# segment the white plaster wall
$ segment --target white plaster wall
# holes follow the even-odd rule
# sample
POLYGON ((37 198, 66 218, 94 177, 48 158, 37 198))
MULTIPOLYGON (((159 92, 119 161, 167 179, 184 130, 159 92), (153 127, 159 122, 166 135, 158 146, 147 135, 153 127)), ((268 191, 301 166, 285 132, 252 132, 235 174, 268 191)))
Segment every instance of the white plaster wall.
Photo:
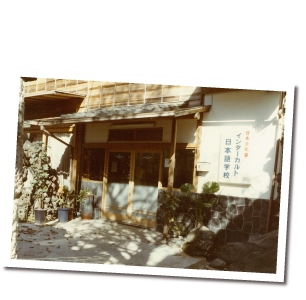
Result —
POLYGON ((108 139, 108 132, 110 125, 110 123, 88 123, 90 124, 86 124, 85 139, 85 143, 106 143, 108 139))
POLYGON ((192 120, 191 119, 187 119, 185 120, 178 120, 177 123, 177 143, 195 143, 196 139, 196 126, 197 122, 196 119, 192 120))
POLYGON ((212 108, 210 112, 204 114, 202 126, 201 148, 200 161, 211 162, 211 170, 208 172, 203 172, 199 178, 198 192, 201 192, 201 188, 204 183, 208 181, 218 181, 220 146, 220 137, 222 133, 230 132, 234 129, 246 128, 251 128, 255 134, 249 168, 247 170, 247 174, 250 178, 250 185, 222 184, 219 194, 223 195, 243 197, 269 199, 273 173, 278 124, 277 114, 280 97, 280 93, 276 92, 248 91, 237 91, 225 93, 215 94, 205 96, 212 101, 212 108))
POLYGON ((163 127, 163 137, 162 142, 170 142, 171 140, 171 120, 161 120, 163 119, 155 121, 155 127, 163 127))

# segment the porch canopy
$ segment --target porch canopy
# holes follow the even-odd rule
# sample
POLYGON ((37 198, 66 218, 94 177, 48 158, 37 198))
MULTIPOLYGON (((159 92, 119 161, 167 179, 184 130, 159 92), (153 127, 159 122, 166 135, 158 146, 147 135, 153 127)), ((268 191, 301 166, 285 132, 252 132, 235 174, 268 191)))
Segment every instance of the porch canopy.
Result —
POLYGON ((118 106, 88 110, 87 112, 82 112, 62 115, 59 117, 46 118, 27 121, 28 124, 41 126, 42 125, 49 126, 63 124, 70 124, 95 122, 138 119, 149 118, 161 118, 165 117, 172 118, 181 118, 188 117, 195 118, 199 116, 201 112, 208 112, 212 106, 197 106, 191 107, 185 102, 181 103, 160 103, 125 106, 118 106))
POLYGON ((86 96, 85 94, 74 93, 56 90, 51 90, 49 91, 40 91, 25 95, 25 114, 24 116, 25 120, 29 120, 48 117, 49 118, 59 117, 64 114, 68 114, 76 111, 86 96))

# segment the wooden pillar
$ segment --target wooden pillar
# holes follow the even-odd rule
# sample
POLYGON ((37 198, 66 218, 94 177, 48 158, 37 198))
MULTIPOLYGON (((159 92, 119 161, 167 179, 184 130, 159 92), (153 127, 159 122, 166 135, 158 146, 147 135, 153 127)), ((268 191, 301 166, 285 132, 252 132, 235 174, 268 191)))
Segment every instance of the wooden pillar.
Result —
POLYGON ((170 155, 168 179, 168 184, 167 189, 168 193, 172 194, 174 181, 174 176, 175 158, 176 147, 177 131, 177 119, 172 119, 172 125, 171 138, 170 155))
POLYGON ((76 144, 77 136, 77 132, 76 130, 77 126, 74 126, 73 131, 73 149, 71 155, 71 161, 72 159, 71 166, 71 171, 70 184, 71 188, 75 190, 76 192, 76 183, 77 163, 77 146, 76 148, 77 142, 76 144))
POLYGON ((134 183, 135 164, 136 155, 136 151, 134 148, 131 152, 130 168, 129 187, 128 199, 127 210, 127 216, 129 220, 131 219, 132 215, 132 203, 133 199, 134 183))
MULTIPOLYGON (((73 135, 74 133, 73 143, 74 149, 73 147, 72 162, 71 183, 71 188, 73 188, 74 189, 76 194, 78 194, 80 189, 81 171, 81 160, 82 146, 84 134, 84 125, 82 124, 76 124, 74 128, 73 135)), ((75 201, 75 206, 73 207, 76 207, 76 203, 75 201)))
POLYGON ((102 202, 101 217, 102 219, 105 215, 106 207, 106 196, 108 180, 108 173, 109 155, 109 150, 110 149, 106 148, 105 153, 105 159, 104 168, 103 181, 102 198, 102 202))
POLYGON ((194 192, 197 192, 198 185, 197 166, 197 162, 198 162, 200 158, 200 154, 201 142, 202 129, 203 113, 200 113, 200 117, 197 121, 196 136, 196 143, 200 146, 195 149, 194 163, 193 180, 194 192))
MULTIPOLYGON (((172 119, 171 143, 170 148, 170 159, 169 164, 168 179, 167 192, 170 194, 174 193, 173 192, 174 177, 175 157, 176 147, 177 129, 177 119, 172 119)), ((165 211, 164 221, 163 232, 163 241, 166 241, 168 236, 168 232, 169 228, 168 227, 169 217, 165 211)))

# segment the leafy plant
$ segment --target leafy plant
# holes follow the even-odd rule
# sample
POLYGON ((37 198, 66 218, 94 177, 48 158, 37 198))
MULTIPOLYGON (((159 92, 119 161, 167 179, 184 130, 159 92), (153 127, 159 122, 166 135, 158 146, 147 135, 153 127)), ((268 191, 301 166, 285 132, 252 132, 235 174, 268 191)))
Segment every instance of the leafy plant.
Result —
POLYGON ((82 190, 81 189, 77 197, 77 202, 84 202, 85 198, 88 195, 92 195, 93 193, 89 190, 88 186, 86 189, 82 190))
POLYGON ((163 191, 163 199, 160 208, 164 211, 166 216, 168 220, 167 221, 168 224, 174 221, 176 211, 179 206, 179 202, 181 202, 181 200, 180 200, 172 194, 167 193, 169 192, 163 191))
POLYGON ((189 183, 187 183, 183 184, 180 188, 180 190, 183 194, 183 195, 188 197, 190 196, 190 192, 194 189, 194 186, 193 185, 189 183))
POLYGON ((198 225, 202 225, 207 211, 214 205, 218 202, 218 198, 216 197, 214 193, 218 192, 220 190, 220 186, 217 182, 212 181, 205 183, 202 188, 202 192, 205 196, 204 202, 200 200, 196 199, 191 200, 196 206, 196 208, 193 208, 197 216, 197 221, 198 225))
POLYGON ((204 184, 203 183, 202 189, 202 193, 208 195, 214 194, 215 193, 219 191, 220 190, 220 186, 217 182, 211 181, 208 182, 204 184))
POLYGON ((72 189, 68 190, 70 189, 65 185, 64 184, 61 194, 60 198, 56 201, 62 209, 63 208, 70 208, 72 201, 70 200, 73 200, 75 195, 74 190, 72 189))
POLYGON ((54 184, 54 179, 50 180, 50 172, 49 157, 47 156, 46 147, 42 146, 42 142, 37 142, 35 146, 35 151, 32 155, 32 164, 31 166, 34 172, 33 176, 33 180, 31 182, 33 199, 38 202, 38 207, 43 209, 43 200, 48 197, 48 192, 51 185, 54 184))

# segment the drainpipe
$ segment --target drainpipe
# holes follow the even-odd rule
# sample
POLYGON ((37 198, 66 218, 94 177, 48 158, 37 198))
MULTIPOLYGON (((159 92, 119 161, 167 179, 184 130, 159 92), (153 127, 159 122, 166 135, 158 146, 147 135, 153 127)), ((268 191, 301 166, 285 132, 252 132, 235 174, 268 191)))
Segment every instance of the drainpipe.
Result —
POLYGON ((281 145, 282 133, 284 129, 284 118, 285 110, 284 105, 285 93, 281 91, 281 97, 279 105, 278 118, 279 119, 281 119, 281 122, 279 122, 280 127, 281 125, 280 133, 281 131, 281 136, 277 141, 275 154, 275 158, 273 175, 272 184, 269 203, 268 216, 266 226, 266 233, 270 232, 269 231, 271 220, 272 208, 273 204, 274 192, 275 188, 277 171, 279 159, 279 155, 280 157, 280 166, 279 170, 281 173, 282 165, 282 161, 283 145, 281 145), (281 151, 280 149, 281 146, 281 151))
POLYGON ((267 222, 266 227, 266 233, 268 233, 270 225, 271 219, 272 208, 273 202, 274 194, 276 179, 276 174, 278 162, 279 149, 280 139, 277 140, 276 149, 275 158, 273 175, 271 191, 270 196, 269 206, 267 222))

